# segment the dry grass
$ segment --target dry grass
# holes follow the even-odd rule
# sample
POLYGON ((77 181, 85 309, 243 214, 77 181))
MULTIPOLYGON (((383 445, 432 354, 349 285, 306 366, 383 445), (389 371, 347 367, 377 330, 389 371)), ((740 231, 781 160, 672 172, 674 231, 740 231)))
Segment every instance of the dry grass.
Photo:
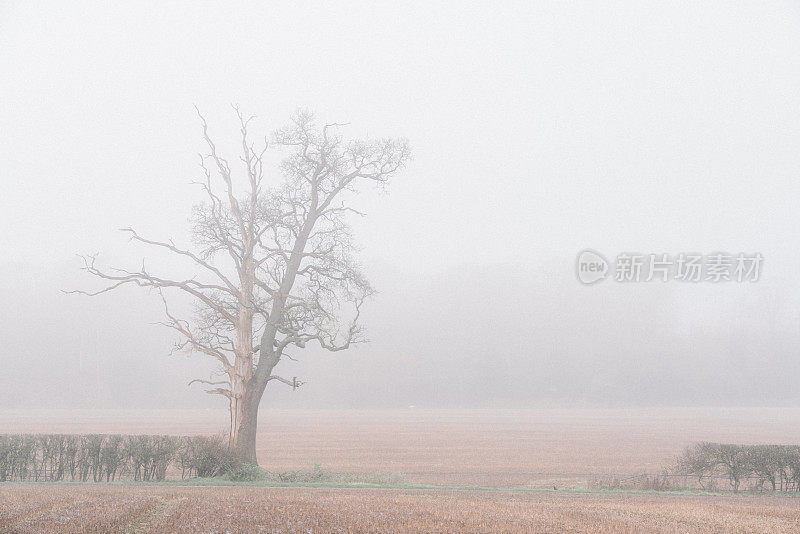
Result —
POLYGON ((325 489, 218 487, 0 486, 0 532, 12 533, 144 532, 283 532, 573 532, 800 532, 800 499, 741 496, 708 497, 665 495, 620 495, 443 491, 365 490, 329 490, 325 489))

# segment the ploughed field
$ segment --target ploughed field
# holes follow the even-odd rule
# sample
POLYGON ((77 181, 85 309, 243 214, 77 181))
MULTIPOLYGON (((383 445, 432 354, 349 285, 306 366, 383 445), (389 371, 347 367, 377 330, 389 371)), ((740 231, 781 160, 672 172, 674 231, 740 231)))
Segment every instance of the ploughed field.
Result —
POLYGON ((686 496, 670 494, 620 494, 469 491, 230 487, 209 487, 30 485, 0 486, 0 532, 15 533, 233 532, 305 533, 314 532, 582 532, 767 532, 784 533, 800 531, 800 500, 795 498, 735 495, 725 496, 686 496))
MULTIPOLYGON (((572 409, 497 410, 304 411, 261 410, 257 453, 261 466, 269 470, 309 470, 315 463, 332 472, 391 473, 409 483, 459 486, 522 487, 582 487, 591 478, 634 475, 644 472, 657 474, 679 454, 686 445, 696 442, 800 444, 800 409, 746 409, 572 409)), ((223 410, 162 411, 18 411, 0 410, 0 433, 35 433, 214 434, 226 430, 227 415, 223 410)))

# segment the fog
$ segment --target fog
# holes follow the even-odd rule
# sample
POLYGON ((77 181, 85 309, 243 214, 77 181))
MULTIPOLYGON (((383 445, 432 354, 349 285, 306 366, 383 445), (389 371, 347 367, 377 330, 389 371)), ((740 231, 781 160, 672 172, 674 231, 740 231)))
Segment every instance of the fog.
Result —
MULTIPOLYGON (((6 407, 223 407, 224 401, 187 382, 212 376, 214 363, 204 355, 169 354, 176 335, 160 326, 164 308, 154 293, 132 287, 92 298, 62 291, 97 287, 76 255, 99 252, 102 264, 136 269, 145 258, 150 269, 181 276, 188 267, 131 242, 117 229, 132 226, 144 235, 188 245, 190 209, 202 196, 190 183, 201 176, 197 154, 204 150, 197 104, 222 150, 234 160, 238 128, 231 104, 256 117, 250 128, 263 136, 284 125, 297 107, 313 110, 323 121, 348 123, 344 133, 354 137, 404 136, 412 143, 413 160, 384 190, 365 187, 353 202, 367 216, 351 218, 362 268, 378 292, 363 310, 370 343, 336 354, 309 347, 280 364, 281 373, 307 381, 299 390, 269 385, 263 407, 525 407, 591 405, 787 405, 799 402, 800 334, 800 150, 800 7, 795 3, 607 3, 431 3, 237 4, 36 5, 0 3, 0 339, 0 404, 6 407), (760 280, 747 283, 616 282, 582 285, 576 277, 576 254, 589 247, 612 259, 621 253, 760 253, 765 258, 760 280)), ((277 185, 281 179, 277 165, 268 169, 277 185)))

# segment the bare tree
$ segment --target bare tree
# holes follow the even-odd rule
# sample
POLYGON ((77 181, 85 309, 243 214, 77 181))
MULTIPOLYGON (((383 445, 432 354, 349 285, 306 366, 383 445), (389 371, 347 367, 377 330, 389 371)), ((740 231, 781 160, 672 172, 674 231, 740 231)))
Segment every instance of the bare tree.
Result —
POLYGON ((148 239, 130 228, 124 229, 131 239, 189 260, 203 272, 203 278, 166 278, 152 273, 143 266, 139 271, 99 269, 94 256, 84 257, 87 272, 110 283, 96 292, 78 291, 93 296, 129 284, 156 289, 162 298, 167 319, 163 324, 181 334, 177 348, 199 352, 217 360, 221 367, 223 380, 195 380, 211 387, 207 392, 228 397, 230 409, 230 449, 244 461, 257 463, 255 444, 259 403, 269 382, 280 382, 296 388, 302 383, 273 373, 288 350, 315 342, 328 351, 341 351, 364 340, 359 318, 363 301, 374 292, 352 258, 352 238, 345 217, 359 213, 347 203, 347 195, 366 182, 384 183, 404 166, 410 155, 406 140, 346 141, 339 134, 342 125, 332 123, 317 128, 310 113, 298 112, 287 126, 258 148, 248 138, 249 121, 236 109, 240 125, 241 161, 247 182, 240 194, 230 163, 219 153, 203 116, 199 114, 209 154, 200 156, 203 179, 197 183, 205 191, 206 201, 194 208, 192 222, 194 249, 178 247, 174 242, 148 239), (282 148, 290 152, 281 164, 282 184, 269 188, 265 182, 264 159, 268 147, 282 148), (167 291, 180 291, 189 295, 196 304, 196 312, 190 320, 177 317, 168 304, 167 291))

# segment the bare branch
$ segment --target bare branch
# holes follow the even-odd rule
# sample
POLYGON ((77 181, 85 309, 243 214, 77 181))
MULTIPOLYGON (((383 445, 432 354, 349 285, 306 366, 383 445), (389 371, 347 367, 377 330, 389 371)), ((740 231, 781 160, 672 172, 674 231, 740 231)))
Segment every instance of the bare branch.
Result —
POLYGON ((298 380, 296 376, 289 380, 278 376, 272 375, 268 379, 268 381, 276 380, 290 386, 295 390, 299 387, 306 383, 298 380))
POLYGON ((240 293, 237 287, 217 268, 208 263, 190 251, 177 248, 171 241, 169 243, 156 241, 143 238, 133 229, 129 227, 120 230, 131 234, 131 239, 147 244, 167 249, 179 255, 190 258, 197 264, 203 267, 217 276, 225 285, 230 293, 237 297, 240 293))

